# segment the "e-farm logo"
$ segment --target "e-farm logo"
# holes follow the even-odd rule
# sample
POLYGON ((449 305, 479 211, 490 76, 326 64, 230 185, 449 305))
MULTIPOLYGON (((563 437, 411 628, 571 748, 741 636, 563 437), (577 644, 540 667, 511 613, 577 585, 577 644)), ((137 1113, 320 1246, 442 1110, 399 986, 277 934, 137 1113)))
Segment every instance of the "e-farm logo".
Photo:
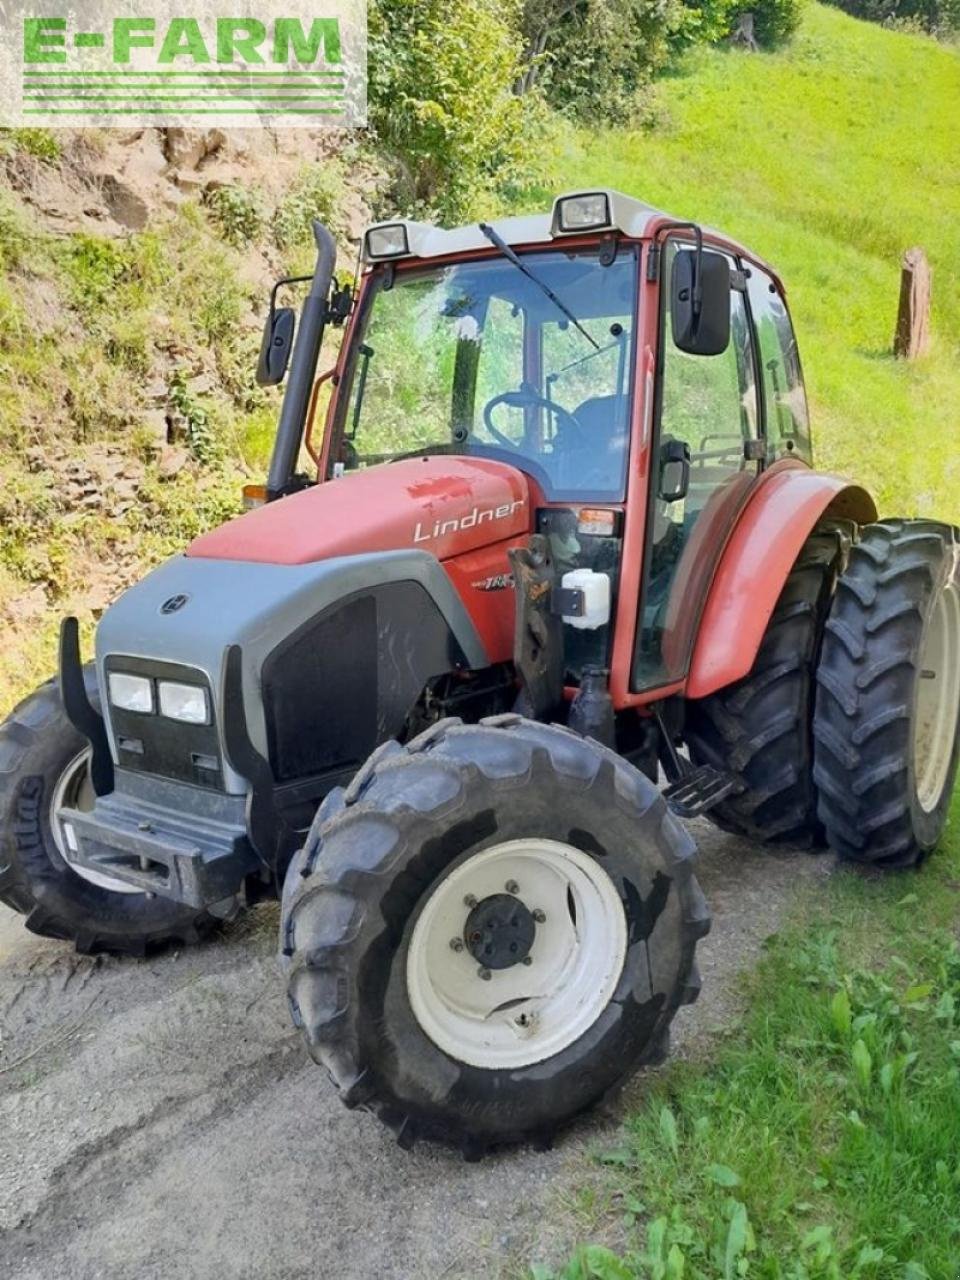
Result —
POLYGON ((56 0, 34 0, 27 4, 0 7, 1 21, 8 28, 0 45, 0 124, 124 126, 129 124, 282 125, 352 127, 366 123, 366 0, 321 0, 309 11, 298 8, 298 0, 265 0, 254 7, 222 0, 202 0, 194 13, 176 0, 113 7, 88 0, 61 9, 56 0))

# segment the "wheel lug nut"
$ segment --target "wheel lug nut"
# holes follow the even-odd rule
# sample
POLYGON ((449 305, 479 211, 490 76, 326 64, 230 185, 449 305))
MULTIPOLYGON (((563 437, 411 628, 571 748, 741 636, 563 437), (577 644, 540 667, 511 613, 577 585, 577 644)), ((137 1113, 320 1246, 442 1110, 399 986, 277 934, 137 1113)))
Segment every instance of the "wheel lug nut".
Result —
POLYGON ((524 957, 522 961, 523 965, 528 966, 532 965, 533 961, 532 955, 528 955, 524 957))
POLYGON ((477 905, 477 898, 472 894, 467 894, 463 900, 465 906, 471 909, 477 905))
POLYGON ((546 913, 541 909, 537 908, 532 911, 532 917, 535 922, 542 923, 546 920, 546 913))
POLYGON ((508 880, 505 885, 505 890, 508 894, 515 895, 519 894, 519 884, 514 880, 508 880))
POLYGON ((490 980, 492 976, 491 971, 487 968, 481 966, 478 970, 478 976, 483 980, 490 980))
POLYGON ((450 939, 450 948, 455 952, 461 952, 464 948, 464 944, 462 939, 458 937, 454 937, 450 939))

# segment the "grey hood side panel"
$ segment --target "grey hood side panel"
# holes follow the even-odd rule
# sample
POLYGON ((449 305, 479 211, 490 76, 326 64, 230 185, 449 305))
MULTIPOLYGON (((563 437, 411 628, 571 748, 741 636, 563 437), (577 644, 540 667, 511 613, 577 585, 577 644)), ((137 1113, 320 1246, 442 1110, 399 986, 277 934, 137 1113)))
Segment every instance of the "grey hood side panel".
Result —
MULTIPOLYGON (((251 741, 265 757, 268 750, 260 678, 264 658, 284 639, 304 623, 351 594, 378 584, 406 581, 418 582, 432 597, 472 668, 483 668, 490 661, 470 617, 440 563, 427 552, 411 550, 344 557, 302 565, 279 565, 179 556, 162 565, 122 595, 105 613, 96 632, 96 660, 101 688, 106 689, 104 663, 108 655, 124 655, 192 666, 206 673, 218 698, 225 650, 232 643, 242 646, 244 709, 251 741), (161 606, 177 597, 187 597, 182 606, 166 614, 161 606)), ((247 785, 229 767, 224 777, 228 792, 243 793, 247 785)), ((116 748, 107 716, 112 750, 116 759, 116 748)))

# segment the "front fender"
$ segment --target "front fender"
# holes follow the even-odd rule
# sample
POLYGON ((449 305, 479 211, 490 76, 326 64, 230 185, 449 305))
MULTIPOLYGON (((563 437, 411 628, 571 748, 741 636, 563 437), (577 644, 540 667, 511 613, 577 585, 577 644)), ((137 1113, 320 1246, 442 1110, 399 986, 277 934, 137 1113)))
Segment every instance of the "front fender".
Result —
POLYGON ((685 691, 687 698, 702 698, 746 676, 752 668, 765 631, 788 576, 808 536, 824 516, 864 523, 878 519, 876 505, 867 491, 837 476, 797 467, 771 472, 760 484, 740 516, 724 550, 705 604, 685 691))

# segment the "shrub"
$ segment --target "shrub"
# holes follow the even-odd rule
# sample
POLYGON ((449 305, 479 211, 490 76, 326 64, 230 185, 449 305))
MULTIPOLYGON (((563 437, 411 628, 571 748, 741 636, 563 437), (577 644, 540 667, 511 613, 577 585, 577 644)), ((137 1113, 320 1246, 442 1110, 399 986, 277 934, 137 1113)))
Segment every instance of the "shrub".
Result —
POLYGON ((41 128, 17 128, 11 130, 10 135, 16 149, 48 163, 55 163, 61 156, 61 147, 59 141, 49 130, 41 128))
POLYGON ((802 15, 801 0, 751 0, 748 6, 754 17, 754 31, 759 44, 767 48, 773 48, 784 43, 791 38, 797 29, 802 15))
POLYGON ((482 206, 490 207, 490 195, 533 171, 534 148, 529 145, 529 131, 537 115, 535 103, 512 92, 522 62, 519 1, 467 0, 453 7, 442 0, 374 0, 369 13, 369 117, 378 139, 396 159, 394 198, 410 212, 460 221, 482 206))
POLYGON ((208 190, 204 198, 207 207, 223 238, 239 249, 255 240, 262 233, 264 222, 264 212, 258 194, 237 184, 230 184, 208 190))
POLYGON ((306 243, 312 245, 311 223, 316 218, 336 231, 340 220, 339 202, 345 183, 343 167, 337 160, 331 160, 323 163, 306 166, 281 200, 274 214, 272 222, 275 241, 280 249, 290 249, 306 243))
POLYGON ((732 15, 741 7, 736 0, 619 0, 583 0, 558 7, 547 0, 526 0, 523 20, 527 54, 533 59, 533 74, 526 74, 525 83, 541 80, 551 104, 584 124, 605 122, 613 126, 634 123, 644 112, 645 91, 656 74, 666 68, 680 51, 693 44, 715 41, 729 33, 732 15))
POLYGON ((920 31, 945 39, 955 39, 960 30, 960 0, 827 0, 853 16, 905 31, 920 31))

